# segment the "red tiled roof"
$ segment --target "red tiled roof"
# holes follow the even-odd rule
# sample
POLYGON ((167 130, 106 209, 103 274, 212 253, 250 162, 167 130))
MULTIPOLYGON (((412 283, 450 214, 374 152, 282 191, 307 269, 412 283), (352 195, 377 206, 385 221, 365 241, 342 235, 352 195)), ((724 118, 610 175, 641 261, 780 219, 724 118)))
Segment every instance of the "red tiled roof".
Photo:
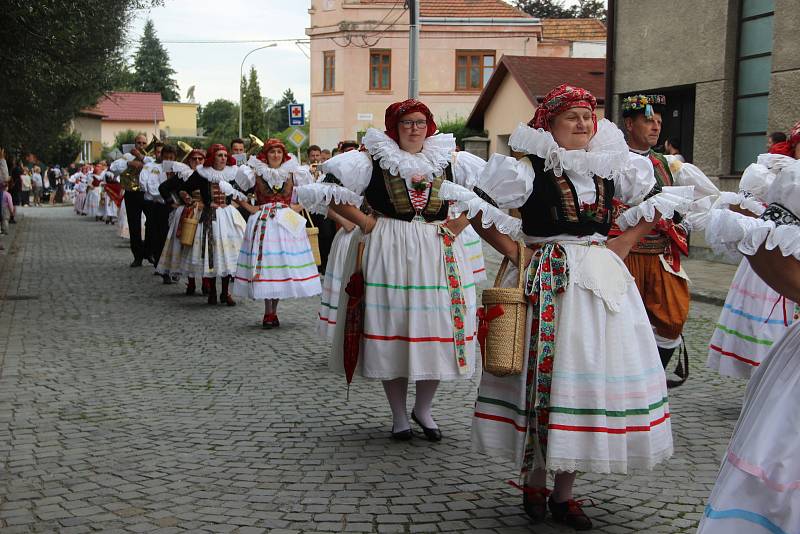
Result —
POLYGON ((541 19, 543 32, 542 37, 546 40, 589 41, 605 41, 607 37, 606 26, 599 19, 586 18, 582 19, 541 19))
MULTIPOLYGON (((420 17, 446 17, 450 18, 463 17, 526 18, 532 18, 528 14, 515 8, 502 0, 420 0, 420 17)), ((361 0, 361 4, 396 4, 398 0, 361 0)))
POLYGON ((163 121, 164 117, 161 93, 151 92, 111 92, 99 100, 95 107, 85 111, 89 113, 99 112, 104 116, 103 121, 163 121))
POLYGON ((575 58, 516 56, 504 55, 500 60, 495 71, 483 90, 468 119, 468 125, 478 128, 483 128, 483 117, 486 110, 507 74, 510 74, 536 108, 541 98, 553 88, 563 83, 573 84, 588 90, 603 104, 605 93, 605 58, 575 58))

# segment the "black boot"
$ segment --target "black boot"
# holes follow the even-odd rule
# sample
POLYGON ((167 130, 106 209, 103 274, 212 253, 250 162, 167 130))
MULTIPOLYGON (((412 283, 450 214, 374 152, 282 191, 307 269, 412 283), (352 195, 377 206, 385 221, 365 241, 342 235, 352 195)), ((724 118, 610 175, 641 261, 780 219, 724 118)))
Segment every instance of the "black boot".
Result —
POLYGON ((675 352, 675 348, 671 348, 667 349, 659 347, 658 346, 658 350, 662 364, 662 365, 665 370, 675 352))

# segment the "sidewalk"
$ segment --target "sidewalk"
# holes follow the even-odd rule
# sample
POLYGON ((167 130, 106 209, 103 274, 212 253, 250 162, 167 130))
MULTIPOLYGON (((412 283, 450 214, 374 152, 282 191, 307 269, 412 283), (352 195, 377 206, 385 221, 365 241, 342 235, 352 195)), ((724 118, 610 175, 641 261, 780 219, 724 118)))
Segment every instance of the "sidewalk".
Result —
MULTIPOLYGON (((682 264, 690 279, 690 290, 692 299, 698 301, 720 306, 724 304, 727 293, 738 266, 725 263, 696 259, 690 259, 682 258, 682 264)), ((500 255, 493 249, 484 243, 483 249, 486 261, 487 280, 480 285, 484 287, 492 287, 501 259, 500 255)))

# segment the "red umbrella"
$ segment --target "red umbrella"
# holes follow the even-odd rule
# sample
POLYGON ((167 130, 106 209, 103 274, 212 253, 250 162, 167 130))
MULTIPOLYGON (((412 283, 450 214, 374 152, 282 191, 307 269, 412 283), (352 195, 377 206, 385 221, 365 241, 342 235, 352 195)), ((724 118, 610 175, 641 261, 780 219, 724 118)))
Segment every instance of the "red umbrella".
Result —
POLYGON ((364 308, 363 304, 365 291, 365 285, 363 272, 359 270, 352 275, 345 289, 349 297, 346 307, 344 333, 343 360, 349 394, 349 386, 352 381, 358 362, 359 353, 364 324, 364 308))
POLYGON ((349 400, 349 387, 351 383, 357 366, 361 340, 364 328, 364 308, 365 282, 362 267, 362 262, 365 245, 362 241, 358 246, 354 271, 344 290, 349 297, 345 310, 343 352, 343 363, 348 387, 347 396, 349 400))

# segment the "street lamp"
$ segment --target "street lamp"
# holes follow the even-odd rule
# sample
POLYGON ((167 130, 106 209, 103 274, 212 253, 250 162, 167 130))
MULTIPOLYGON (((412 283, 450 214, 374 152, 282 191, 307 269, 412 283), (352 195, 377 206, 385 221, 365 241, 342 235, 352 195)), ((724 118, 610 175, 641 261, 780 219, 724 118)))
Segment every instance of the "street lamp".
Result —
POLYGON ((242 84, 243 70, 243 66, 247 58, 250 54, 254 52, 262 49, 269 48, 277 46, 277 43, 274 42, 267 45, 259 47, 249 51, 244 57, 241 64, 240 69, 239 83, 240 87, 239 112, 239 127, 238 131, 239 133, 238 137, 242 139, 242 107, 243 91, 242 84))

